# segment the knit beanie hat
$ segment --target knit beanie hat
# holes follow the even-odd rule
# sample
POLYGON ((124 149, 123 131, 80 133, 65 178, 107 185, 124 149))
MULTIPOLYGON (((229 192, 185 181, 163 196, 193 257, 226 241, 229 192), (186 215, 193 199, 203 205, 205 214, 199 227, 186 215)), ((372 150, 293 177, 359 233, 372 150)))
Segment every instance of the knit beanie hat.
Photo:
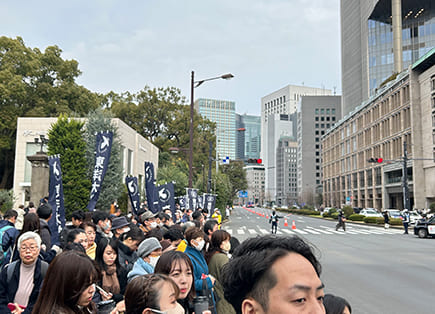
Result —
POLYGON ((151 237, 142 241, 138 248, 137 253, 140 258, 142 258, 147 257, 150 253, 154 251, 154 250, 161 249, 162 247, 159 242, 157 238, 151 237))

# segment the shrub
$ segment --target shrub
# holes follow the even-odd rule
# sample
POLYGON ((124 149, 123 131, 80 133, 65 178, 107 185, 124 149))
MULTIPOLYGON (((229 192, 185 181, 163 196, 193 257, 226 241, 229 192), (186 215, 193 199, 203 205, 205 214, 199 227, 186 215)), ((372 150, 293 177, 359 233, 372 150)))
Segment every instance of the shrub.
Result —
POLYGON ((384 224, 384 218, 382 217, 375 217, 377 218, 376 223, 379 224, 384 224))
POLYGON ((337 213, 337 209, 336 208, 332 208, 329 210, 329 214, 336 213, 337 213))
POLYGON ((379 217, 364 217, 363 221, 366 223, 377 223, 377 218, 381 218, 379 217))
POLYGON ((394 225, 402 225, 402 219, 398 218, 391 218, 390 217, 389 224, 394 225))
POLYGON ((349 216, 348 219, 352 221, 363 221, 365 217, 364 215, 357 214, 353 214, 349 216))
POLYGON ((336 212, 332 212, 334 213, 330 214, 330 217, 334 219, 337 219, 339 214, 336 212))
POLYGON ((354 211, 352 207, 348 205, 344 206, 343 205, 342 209, 344 213, 345 217, 348 217, 352 215, 353 213, 354 215, 354 211))
POLYGON ((13 190, 12 189, 10 190, 0 190, 0 209, 3 213, 7 211, 8 210, 13 208, 13 204, 14 200, 13 190))

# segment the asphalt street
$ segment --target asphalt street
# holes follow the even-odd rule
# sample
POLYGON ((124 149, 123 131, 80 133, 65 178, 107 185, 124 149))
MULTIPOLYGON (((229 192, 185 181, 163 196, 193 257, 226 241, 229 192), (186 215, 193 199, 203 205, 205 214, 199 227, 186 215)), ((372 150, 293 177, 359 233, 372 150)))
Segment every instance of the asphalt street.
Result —
MULTIPOLYGON (((312 244, 316 251, 322 265, 322 273, 321 278, 325 285, 325 293, 330 293, 341 296, 348 300, 352 307, 352 313, 373 314, 428 313, 435 313, 434 297, 435 287, 435 239, 421 239, 413 235, 412 226, 408 235, 404 235, 402 229, 385 229, 381 227, 361 225, 347 223, 345 232, 341 230, 335 231, 336 221, 327 220, 296 215, 288 215, 284 213, 278 213, 284 217, 279 221, 278 234, 285 235, 297 235, 302 237, 312 244), (296 229, 292 229, 293 221, 296 229), (286 219, 288 226, 284 226, 286 219)), ((267 218, 272 211, 261 208, 254 208, 252 212, 237 206, 232 212, 230 219, 222 227, 232 235, 242 241, 250 237, 261 235, 270 234, 271 228, 267 218)))

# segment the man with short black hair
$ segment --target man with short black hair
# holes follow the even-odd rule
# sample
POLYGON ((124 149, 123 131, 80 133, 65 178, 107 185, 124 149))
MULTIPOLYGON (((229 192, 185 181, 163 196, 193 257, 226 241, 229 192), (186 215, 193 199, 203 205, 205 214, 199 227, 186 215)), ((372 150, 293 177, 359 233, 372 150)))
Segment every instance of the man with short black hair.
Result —
POLYGON ((203 229, 205 233, 211 241, 211 237, 214 231, 218 230, 218 223, 216 220, 212 219, 207 221, 206 222, 203 229))
POLYGON ((15 227, 16 220, 18 216, 17 210, 10 209, 5 212, 4 216, 4 220, 0 220, 0 243, 2 247, 2 252, 0 252, 1 256, 0 257, 0 264, 5 264, 5 259, 8 250, 13 248, 17 235, 18 237, 19 231, 15 227))
POLYGON ((296 313, 325 314, 325 309, 323 305, 324 287, 320 279, 321 267, 311 247, 302 239, 296 236, 290 237, 285 236, 267 235, 267 236, 252 238, 245 241, 236 249, 230 261, 223 268, 223 284, 226 300, 231 303, 238 314, 256 313, 260 314, 275 313, 296 313))
POLYGON ((65 228, 61 231, 60 238, 60 242, 63 248, 64 247, 65 247, 67 243, 66 244, 66 239, 69 232, 79 227, 84 220, 85 219, 85 215, 83 211, 81 210, 77 210, 72 213, 72 225, 65 226, 65 228))
POLYGON ((96 235, 95 242, 98 246, 98 244, 103 237, 107 238, 111 238, 111 222, 109 218, 109 214, 105 212, 101 211, 94 211, 92 215, 92 220, 96 226, 97 230, 96 231, 96 235))
POLYGON ((40 234, 39 232, 42 242, 42 249, 45 251, 49 251, 51 248, 51 231, 49 227, 48 222, 52 217, 52 208, 48 203, 44 203, 39 206, 37 210, 37 214, 40 220, 40 234))
POLYGON ((203 216, 201 211, 200 210, 196 210, 196 211, 192 213, 192 218, 194 222, 197 221, 198 221, 200 229, 201 228, 204 226, 204 220, 205 222, 204 216, 203 216))

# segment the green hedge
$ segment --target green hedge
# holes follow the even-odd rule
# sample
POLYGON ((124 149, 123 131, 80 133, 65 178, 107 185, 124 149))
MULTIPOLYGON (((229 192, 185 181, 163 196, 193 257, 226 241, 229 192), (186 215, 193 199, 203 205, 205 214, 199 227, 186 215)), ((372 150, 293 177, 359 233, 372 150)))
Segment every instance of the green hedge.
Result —
POLYGON ((330 217, 334 219, 337 219, 339 214, 338 212, 332 212, 334 213, 330 214, 330 217))
POLYGON ((357 214, 353 214, 349 216, 348 219, 352 221, 363 221, 365 217, 364 215, 357 214))
POLYGON ((377 219, 382 219, 382 223, 383 222, 383 218, 379 217, 364 217, 363 221, 366 223, 379 223, 377 221, 379 220, 377 219))
POLYGON ((312 210, 308 209, 297 209, 293 208, 287 209, 278 208, 276 209, 282 212, 292 213, 302 215, 319 215, 319 212, 317 211, 312 210))

